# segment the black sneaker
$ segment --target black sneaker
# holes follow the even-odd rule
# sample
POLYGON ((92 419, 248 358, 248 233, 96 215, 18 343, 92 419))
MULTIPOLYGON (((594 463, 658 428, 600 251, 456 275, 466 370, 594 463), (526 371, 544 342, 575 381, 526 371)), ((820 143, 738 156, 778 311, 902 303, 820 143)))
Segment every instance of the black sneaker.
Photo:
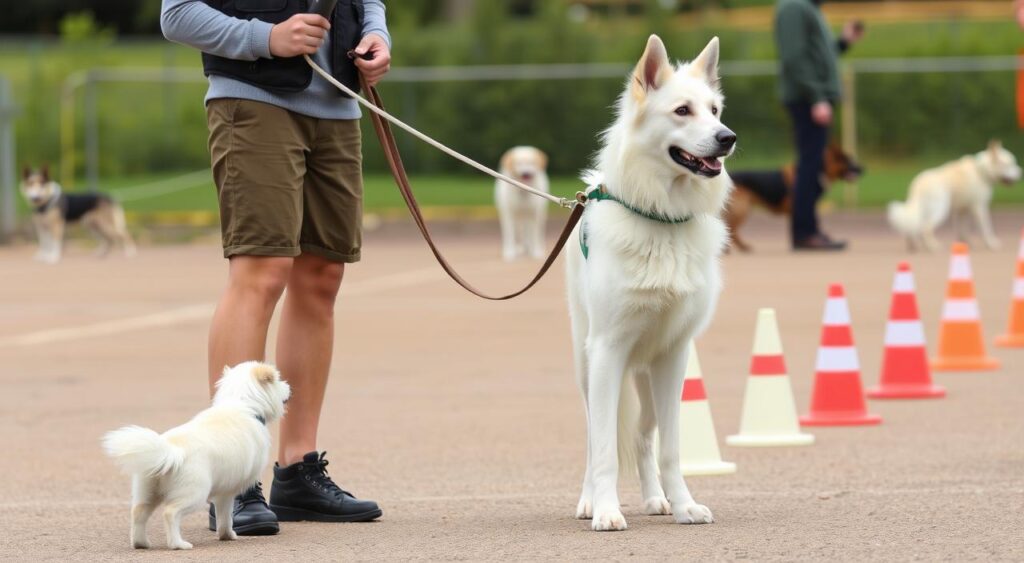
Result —
MULTIPOLYGON (((257 482, 254 486, 235 497, 233 514, 232 527, 236 534, 245 536, 276 535, 279 531, 278 518, 269 508, 262 491, 261 483, 257 482)), ((209 527, 210 531, 216 531, 216 516, 214 507, 211 503, 209 511, 209 527)))
POLYGON ((382 511, 374 501, 355 499, 353 495, 337 486, 325 471, 329 461, 325 460, 326 451, 319 455, 316 451, 305 454, 302 461, 283 468, 275 464, 273 484, 270 497, 270 509, 274 511, 280 521, 359 522, 373 521, 382 515, 382 511))

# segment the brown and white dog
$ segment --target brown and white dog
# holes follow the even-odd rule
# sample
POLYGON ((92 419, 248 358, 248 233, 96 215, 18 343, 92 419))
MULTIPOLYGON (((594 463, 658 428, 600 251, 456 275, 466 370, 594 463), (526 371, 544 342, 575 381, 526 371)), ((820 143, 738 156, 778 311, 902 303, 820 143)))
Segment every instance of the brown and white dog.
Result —
POLYGON ((111 245, 117 244, 121 246, 126 256, 133 256, 136 252, 135 244, 127 230, 122 207, 108 195, 96 193, 82 194, 68 194, 63 192, 59 184, 50 178, 46 167, 36 170, 26 167, 23 174, 21 192, 33 209, 33 222, 36 229, 40 247, 34 258, 40 261, 52 264, 59 262, 62 254, 64 232, 68 224, 79 222, 96 234, 100 241, 98 256, 104 256, 109 252, 111 245))
MULTIPOLYGON (((779 170, 763 171, 747 171, 729 172, 735 188, 725 211, 724 218, 730 230, 731 247, 747 252, 751 250, 751 246, 740 238, 739 230, 749 217, 754 206, 758 205, 776 215, 790 215, 793 192, 795 185, 796 165, 791 163, 779 170)), ((830 144, 826 149, 824 155, 824 170, 820 181, 824 190, 828 190, 832 181, 839 180, 853 181, 863 173, 862 167, 836 144, 830 144)))
MULTIPOLYGON (((545 253, 544 232, 547 208, 547 202, 543 199, 519 189, 498 179, 495 185, 495 203, 498 211, 503 243, 503 257, 507 262, 523 257, 541 259, 545 253)), ((518 146, 510 149, 503 154, 500 161, 500 172, 534 188, 546 192, 550 191, 547 170, 548 156, 542 151, 534 147, 526 146, 518 146)))

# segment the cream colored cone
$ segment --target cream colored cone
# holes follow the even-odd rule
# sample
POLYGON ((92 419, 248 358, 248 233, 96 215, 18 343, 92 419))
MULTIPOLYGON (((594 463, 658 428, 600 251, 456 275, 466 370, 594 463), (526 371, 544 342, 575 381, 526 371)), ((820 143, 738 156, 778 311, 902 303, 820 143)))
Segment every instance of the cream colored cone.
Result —
POLYGON ((680 454, 681 470, 684 475, 710 475, 735 473, 736 464, 722 461, 712 418, 703 383, 702 374, 695 347, 691 340, 680 406, 680 454))
POLYGON ((814 436, 800 432, 795 404, 786 368, 774 309, 764 308, 758 312, 750 372, 746 388, 739 434, 728 436, 725 443, 734 446, 789 446, 813 444, 814 436))

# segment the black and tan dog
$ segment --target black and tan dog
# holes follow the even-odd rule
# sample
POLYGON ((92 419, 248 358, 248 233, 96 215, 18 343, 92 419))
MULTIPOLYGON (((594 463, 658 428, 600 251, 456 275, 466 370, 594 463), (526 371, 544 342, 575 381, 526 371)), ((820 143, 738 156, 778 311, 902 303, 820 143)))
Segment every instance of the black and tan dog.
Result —
POLYGON ((95 233, 101 242, 97 254, 104 257, 114 243, 120 245, 126 256, 133 256, 137 250, 127 229, 122 207, 108 195, 95 193, 85 194, 65 194, 58 183, 50 179, 46 166, 37 171, 25 167, 20 190, 33 209, 33 220, 38 236, 40 248, 35 257, 39 261, 54 264, 61 259, 64 233, 68 224, 79 222, 95 233))
MULTIPOLYGON (((777 215, 789 215, 791 211, 793 191, 795 186, 796 164, 789 164, 780 170, 762 171, 730 171, 729 175, 735 187, 723 216, 730 230, 730 246, 746 253, 751 250, 751 246, 741 239, 738 231, 748 218, 754 206, 758 205, 777 215)), ((854 181, 863 173, 862 167, 836 144, 830 144, 826 149, 824 155, 824 170, 820 181, 823 189, 827 191, 831 183, 836 180, 854 181)))

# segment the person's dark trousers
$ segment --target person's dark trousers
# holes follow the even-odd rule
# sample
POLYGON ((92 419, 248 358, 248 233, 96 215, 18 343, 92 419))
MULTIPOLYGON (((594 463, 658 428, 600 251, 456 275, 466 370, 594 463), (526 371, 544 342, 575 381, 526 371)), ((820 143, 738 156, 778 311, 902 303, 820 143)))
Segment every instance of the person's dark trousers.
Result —
POLYGON ((798 161, 793 198, 791 230, 792 243, 796 243, 819 233, 819 229, 816 204, 824 192, 819 180, 824 167, 823 156, 828 140, 829 129, 814 122, 811 116, 811 105, 804 103, 792 103, 786 105, 793 122, 798 155, 798 161))

